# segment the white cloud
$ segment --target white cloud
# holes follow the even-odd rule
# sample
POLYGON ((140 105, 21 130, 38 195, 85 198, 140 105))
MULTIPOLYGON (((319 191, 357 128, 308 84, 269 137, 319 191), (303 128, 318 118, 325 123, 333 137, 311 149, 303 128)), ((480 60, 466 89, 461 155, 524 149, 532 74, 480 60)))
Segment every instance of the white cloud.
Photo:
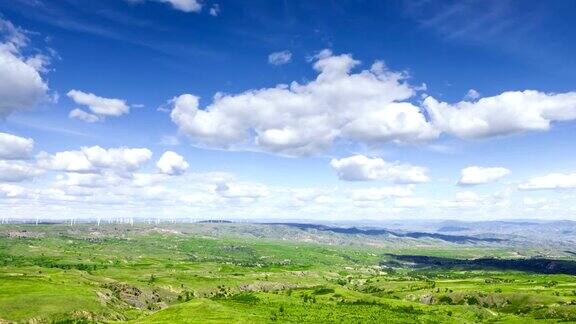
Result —
POLYGON ((291 196, 296 203, 300 205, 308 203, 323 195, 322 191, 315 188, 298 188, 294 189, 291 189, 290 192, 291 196))
POLYGON ((332 159, 330 163, 331 167, 337 172, 338 176, 341 180, 352 181, 383 180, 389 180, 398 183, 421 183, 429 181, 429 177, 426 174, 426 169, 422 167, 405 164, 387 162, 380 158, 372 158, 362 155, 355 155, 346 158, 338 159, 332 159))
POLYGON ((444 201, 440 203, 440 207, 447 208, 471 208, 478 207, 484 200, 477 194, 473 192, 469 191, 464 191, 456 193, 455 198, 449 201, 444 201))
POLYGON ((132 179, 132 185, 136 186, 137 187, 144 187, 156 185, 166 180, 167 176, 168 175, 156 173, 134 173, 132 179))
POLYGON ((166 151, 159 160, 156 164, 161 173, 169 175, 180 175, 184 173, 188 169, 189 165, 182 156, 172 151, 166 151))
POLYGON ((69 118, 73 118, 81 120, 90 123, 92 123, 100 121, 101 119, 99 116, 94 114, 88 113, 80 109, 77 108, 72 110, 69 114, 69 118))
POLYGON ((159 0, 159 1, 171 4, 175 9, 186 12, 198 12, 201 10, 202 6, 200 2, 196 0, 159 0))
POLYGON ((200 12, 202 8, 202 4, 197 0, 127 0, 128 2, 137 3, 148 1, 153 1, 165 3, 170 4, 174 9, 185 12, 200 12))
POLYGON ((281 52, 277 52, 271 53, 268 57, 268 62, 273 65, 281 65, 286 64, 290 62, 292 58, 292 53, 288 51, 279 51, 281 52))
POLYGON ((212 194, 200 192, 196 193, 183 195, 178 199, 186 204, 194 205, 198 204, 203 205, 205 205, 209 203, 213 203, 216 199, 216 197, 212 194))
POLYGON ((30 164, 18 161, 13 161, 9 162, 0 160, 0 181, 9 182, 19 182, 32 179, 42 173, 41 170, 30 164))
POLYGON ((181 131, 197 144, 234 149, 258 149, 288 155, 312 155, 328 150, 335 141, 358 143, 374 146, 387 142, 402 143, 418 143, 436 139, 442 132, 461 138, 477 138, 507 135, 527 131, 539 131, 548 130, 553 122, 576 120, 576 92, 555 94, 538 92, 533 90, 504 92, 496 96, 480 98, 476 91, 468 91, 467 100, 452 104, 441 102, 432 97, 426 97, 420 106, 408 101, 421 89, 407 84, 405 74, 387 70, 382 62, 375 62, 371 68, 354 73, 353 69, 361 63, 348 54, 334 55, 327 49, 313 58, 313 67, 318 73, 316 79, 306 83, 293 82, 288 85, 280 84, 275 87, 249 90, 239 94, 229 94, 217 93, 208 107, 200 107, 198 97, 190 94, 184 94, 170 100, 172 107, 171 118, 181 131))
POLYGON ((350 54, 334 55, 326 49, 315 58, 314 69, 319 72, 316 80, 303 84, 293 82, 289 85, 279 85, 275 87, 249 91, 236 95, 217 94, 212 103, 204 109, 200 109, 198 97, 190 94, 184 94, 171 100, 172 107, 171 118, 181 131, 198 144, 228 148, 232 146, 241 147, 257 147, 264 150, 289 155, 309 155, 325 151, 337 139, 379 144, 386 142, 418 142, 434 138, 439 135, 428 122, 418 107, 403 101, 413 96, 416 90, 405 82, 406 75, 389 71, 378 61, 370 69, 351 74, 352 69, 359 64, 350 54))
POLYGON ((411 196, 413 192, 411 188, 406 186, 396 186, 392 187, 387 187, 367 188, 353 189, 350 196, 352 200, 359 201, 378 201, 392 197, 404 197, 411 196))
POLYGON ((16 27, 10 22, 0 18, 0 36, 3 40, 0 44, 0 118, 4 118, 13 112, 31 108, 47 98, 48 85, 43 79, 41 73, 45 71, 45 65, 49 62, 46 56, 38 56, 26 57, 21 53, 21 49, 28 45, 29 41, 24 32, 16 27))
POLYGON ((463 185, 474 185, 490 183, 502 178, 509 174, 511 170, 501 167, 485 167, 471 166, 461 170, 461 177, 458 184, 463 185))
POLYGON ((10 48, 15 51, 28 45, 30 41, 26 35, 26 31, 25 31, 20 28, 13 25, 10 21, 0 18, 0 39, 2 42, 2 47, 10 48))
POLYGON ((91 163, 98 168, 108 168, 116 170, 131 172, 137 170, 141 165, 149 160, 152 156, 152 152, 146 148, 115 148, 105 149, 98 146, 87 147, 81 149, 91 163))
POLYGON ((93 188, 89 187, 74 186, 70 186, 63 189, 63 193, 65 196, 72 197, 85 197, 92 196, 96 194, 96 192, 93 188))
POLYGON ((94 146, 90 147, 83 147, 78 151, 68 151, 58 152, 53 155, 43 152, 37 155, 38 165, 46 169, 70 172, 89 173, 96 173, 103 169, 109 169, 123 176, 131 176, 131 173, 138 169, 152 157, 152 152, 146 148, 115 148, 105 149, 99 146, 94 146))
POLYGON ((220 11, 220 7, 219 4, 215 4, 210 8, 209 13, 210 15, 215 17, 219 15, 220 11))
POLYGON ((455 197, 455 201, 460 202, 477 202, 481 200, 478 194, 475 193, 470 191, 466 191, 462 192, 458 192, 455 197))
POLYGON ((416 143, 428 141, 437 137, 440 133, 433 126, 426 121, 419 108, 410 103, 402 102, 388 104, 385 109, 377 109, 358 116, 344 127, 343 131, 347 138, 356 139, 370 144, 373 143, 391 142, 402 143, 416 143))
POLYGON ((63 175, 57 175, 57 186, 62 187, 75 187, 96 188, 100 188, 119 184, 121 180, 111 175, 107 175, 87 173, 76 173, 70 172, 63 175))
POLYGON ((396 199, 395 200, 395 207, 402 208, 417 208, 426 206, 429 202, 426 198, 416 197, 401 197, 396 199))
POLYGON ((513 134, 525 131, 540 131, 549 130, 551 122, 572 120, 576 119, 576 92, 571 92, 558 94, 544 93, 532 90, 524 91, 509 91, 493 97, 484 97, 475 102, 463 101, 453 105, 428 97, 424 101, 424 106, 429 113, 433 122, 440 130, 462 138, 479 138, 513 134))
POLYGON ((546 198, 533 198, 527 197, 522 200, 524 205, 529 206, 543 206, 549 202, 550 201, 546 198))
POLYGON ((217 194, 225 198, 241 199, 243 198, 254 199, 264 197, 269 194, 267 187, 259 184, 233 183, 222 183, 217 186, 215 190, 217 194))
POLYGON ((71 172, 96 172, 95 168, 82 151, 62 151, 51 155, 45 152, 42 152, 38 154, 37 158, 39 166, 46 169, 71 172))
POLYGON ((0 159, 26 159, 30 157, 34 146, 34 139, 21 137, 6 133, 0 133, 0 159))
POLYGON ((161 139, 158 144, 164 146, 176 146, 180 145, 180 141, 179 141, 178 137, 170 135, 163 135, 161 139))
POLYGON ((77 104, 87 106, 92 113, 86 112, 80 109, 75 109, 70 112, 69 117, 72 118, 76 118, 88 122, 93 122, 104 119, 106 117, 117 117, 129 113, 130 109, 125 100, 100 97, 93 94, 84 92, 77 90, 71 90, 66 94, 77 104))
POLYGON ((467 93, 465 97, 465 99, 469 100, 473 100, 471 101, 478 99, 480 97, 480 93, 474 89, 470 89, 467 93))
POLYGON ((576 173, 568 174, 557 173, 554 173, 539 177, 533 178, 524 183, 521 184, 517 187, 521 190, 532 190, 555 189, 569 189, 576 188, 576 173))
POLYGON ((336 200, 332 197, 325 195, 321 195, 314 198, 313 201, 316 204, 332 204, 336 202, 336 200))
POLYGON ((27 190, 24 188, 20 186, 9 184, 0 184, 0 197, 11 198, 23 198, 27 196, 27 190))
MULTIPOLYGON (((508 216, 517 212, 527 215, 550 213, 549 205, 559 210, 561 204, 534 204, 530 206, 523 204, 521 197, 514 206, 522 209, 512 210, 506 203, 507 198, 497 194, 481 196, 475 193, 464 192, 445 200, 443 190, 434 191, 434 197, 416 197, 412 195, 415 185, 360 188, 358 183, 342 183, 336 187, 320 187, 298 188, 268 186, 261 183, 238 182, 233 175, 218 173, 186 173, 177 177, 158 173, 141 171, 134 172, 131 177, 123 177, 111 169, 98 169, 93 173, 85 173, 52 171, 47 173, 48 177, 11 188, 0 185, 0 211, 16 217, 33 217, 37 214, 60 219, 66 217, 139 217, 164 219, 186 215, 196 218, 214 218, 237 219, 255 217, 285 219, 302 219, 302 215, 310 219, 350 219, 351 215, 365 219, 374 219, 406 217, 406 209, 419 208, 418 214, 428 218, 462 217, 467 219, 489 215, 494 218, 508 216), (19 199, 32 198, 25 201, 19 199)), ((567 194, 563 199, 569 202, 572 198, 567 194)))

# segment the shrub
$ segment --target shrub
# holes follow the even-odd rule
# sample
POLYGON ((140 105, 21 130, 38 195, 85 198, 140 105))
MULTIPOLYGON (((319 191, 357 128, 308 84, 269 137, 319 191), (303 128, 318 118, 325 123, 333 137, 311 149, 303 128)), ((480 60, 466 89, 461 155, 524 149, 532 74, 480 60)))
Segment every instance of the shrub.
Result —
POLYGON ((251 293, 240 293, 242 294, 237 294, 232 297, 232 301, 233 300, 246 303, 255 303, 260 301, 260 299, 258 297, 251 293))
POLYGON ((438 300, 440 302, 438 303, 445 304, 452 304, 453 302, 452 298, 446 295, 441 296, 438 300))
POLYGON ((321 287, 317 288, 312 292, 316 295, 322 295, 336 292, 334 290, 334 289, 326 287, 321 287))

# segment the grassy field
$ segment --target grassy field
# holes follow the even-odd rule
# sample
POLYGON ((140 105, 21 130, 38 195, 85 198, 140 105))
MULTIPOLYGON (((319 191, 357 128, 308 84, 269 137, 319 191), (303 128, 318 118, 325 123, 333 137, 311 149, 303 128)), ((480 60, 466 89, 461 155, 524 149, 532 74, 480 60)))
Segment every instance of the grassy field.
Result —
POLYGON ((511 322, 515 323, 576 321, 576 278, 571 272, 572 260, 566 259, 563 267, 548 264, 533 271, 519 271, 509 267, 504 269, 496 262, 494 266, 478 267, 463 261, 484 257, 512 258, 538 252, 486 246, 472 246, 414 241, 411 246, 403 247, 390 241, 379 245, 317 243, 298 236, 292 240, 272 235, 253 235, 278 231, 262 225, 262 231, 225 225, 191 225, 184 231, 176 230, 177 226, 129 225, 108 225, 99 227, 84 224, 79 226, 53 225, 3 225, 0 229, 0 323, 21 322, 41 322, 71 323, 128 321, 133 323, 280 322, 304 323, 348 322, 437 323, 511 322), (218 235, 209 235, 203 230, 220 226, 218 235), (422 260, 413 258, 422 255, 436 258, 422 260))

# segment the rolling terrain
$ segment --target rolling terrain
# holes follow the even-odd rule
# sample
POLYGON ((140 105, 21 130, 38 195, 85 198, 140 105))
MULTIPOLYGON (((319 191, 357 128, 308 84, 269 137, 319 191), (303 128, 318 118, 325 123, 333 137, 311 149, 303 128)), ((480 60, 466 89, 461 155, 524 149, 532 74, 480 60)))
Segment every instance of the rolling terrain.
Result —
POLYGON ((374 227, 297 224, 205 223, 190 224, 75 224, 5 224, 0 226, 0 323, 131 322, 135 323, 218 322, 381 322, 382 318, 398 323, 429 322, 463 323, 486 322, 557 322, 576 321, 576 260, 570 243, 532 241, 505 233, 446 231, 442 232, 374 227))

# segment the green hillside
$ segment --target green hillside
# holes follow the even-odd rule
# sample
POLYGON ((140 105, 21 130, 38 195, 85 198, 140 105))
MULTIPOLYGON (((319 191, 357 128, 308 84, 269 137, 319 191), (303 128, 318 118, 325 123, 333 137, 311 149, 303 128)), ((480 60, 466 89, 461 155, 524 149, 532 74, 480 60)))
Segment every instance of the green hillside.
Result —
MULTIPOLYGON (((573 271, 574 261, 566 258, 541 264, 527 258, 517 259, 519 254, 538 254, 533 250, 520 251, 504 247, 448 243, 426 239, 414 240, 403 249, 387 237, 380 247, 346 243, 334 233, 340 244, 304 242, 296 237, 292 240, 280 239, 275 233, 280 230, 266 225, 199 225, 187 225, 188 232, 197 227, 194 233, 175 230, 176 226, 79 225, 75 227, 60 225, 6 225, 0 228, 0 322, 70 323, 130 321, 134 323, 253 323, 268 322, 317 323, 338 322, 447 323, 504 322, 528 323, 535 321, 559 322, 576 321, 576 282, 573 271), (522 272, 509 265, 501 260, 522 260, 522 272), (260 226, 265 234, 258 238, 245 233, 260 226), (197 232, 219 227, 218 235, 207 236, 197 232), (482 257, 493 261, 479 265, 471 261, 482 257), (416 258, 423 255, 435 258, 416 258)), ((300 230, 303 237, 320 234, 300 230)))

